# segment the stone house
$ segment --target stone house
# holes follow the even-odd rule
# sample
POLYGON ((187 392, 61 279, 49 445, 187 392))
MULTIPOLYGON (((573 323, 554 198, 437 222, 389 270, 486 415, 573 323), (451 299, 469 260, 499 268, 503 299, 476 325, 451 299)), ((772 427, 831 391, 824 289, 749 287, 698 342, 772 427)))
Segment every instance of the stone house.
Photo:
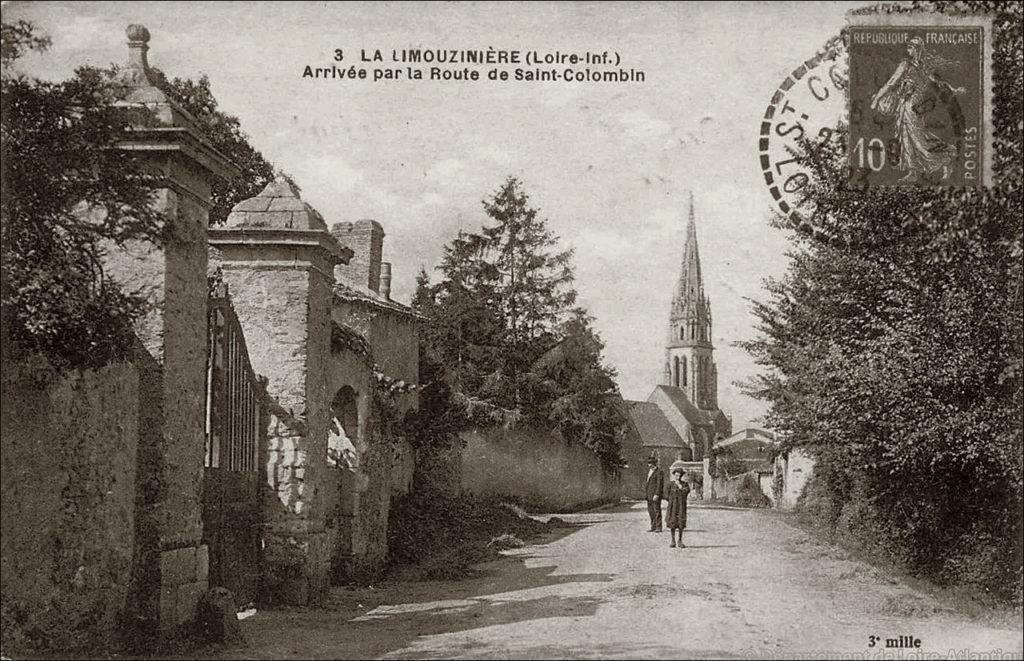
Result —
POLYGON ((718 440, 714 446, 719 462, 732 460, 741 463, 749 470, 771 471, 777 443, 774 435, 767 431, 756 428, 746 428, 726 438, 718 440))

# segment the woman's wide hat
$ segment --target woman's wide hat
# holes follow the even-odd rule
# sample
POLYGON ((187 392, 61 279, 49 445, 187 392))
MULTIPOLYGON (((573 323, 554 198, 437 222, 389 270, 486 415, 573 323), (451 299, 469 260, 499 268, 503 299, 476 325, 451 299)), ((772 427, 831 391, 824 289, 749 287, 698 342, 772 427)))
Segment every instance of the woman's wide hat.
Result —
POLYGON ((684 462, 680 460, 675 460, 671 465, 669 471, 671 475, 678 471, 685 475, 686 471, 686 467, 684 462))

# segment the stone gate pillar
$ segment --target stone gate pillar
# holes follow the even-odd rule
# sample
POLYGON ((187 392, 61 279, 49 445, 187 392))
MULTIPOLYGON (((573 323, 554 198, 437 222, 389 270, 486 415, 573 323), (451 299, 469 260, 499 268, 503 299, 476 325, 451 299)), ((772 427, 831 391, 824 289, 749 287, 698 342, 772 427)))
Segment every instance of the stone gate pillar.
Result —
POLYGON ((118 106, 124 110, 131 128, 120 147, 135 154, 141 167, 160 178, 153 205, 165 214, 168 232, 161 248, 142 242, 109 252, 104 268, 107 275, 130 289, 145 288, 154 310, 138 322, 136 331, 145 348, 138 348, 140 431, 136 493, 135 566, 133 570, 135 609, 141 619, 158 623, 161 634, 172 635, 180 624, 194 617, 197 600, 207 586, 207 549, 202 543, 201 502, 205 433, 206 313, 207 286, 207 229, 213 182, 238 176, 238 168, 204 139, 195 119, 155 87, 147 59, 149 32, 143 25, 131 25, 127 29, 129 56, 122 80, 126 87, 118 106))
POLYGON ((263 598, 272 603, 304 604, 317 603, 327 591, 331 551, 326 524, 326 498, 335 478, 328 470, 327 447, 332 394, 327 392, 327 370, 331 360, 331 312, 335 265, 347 262, 353 253, 331 236, 321 215, 301 200, 291 184, 276 180, 255 197, 239 202, 232 211, 224 228, 210 229, 210 244, 221 251, 223 275, 244 332, 253 369, 268 378, 267 392, 276 403, 271 408, 264 493, 264 537, 263 598))

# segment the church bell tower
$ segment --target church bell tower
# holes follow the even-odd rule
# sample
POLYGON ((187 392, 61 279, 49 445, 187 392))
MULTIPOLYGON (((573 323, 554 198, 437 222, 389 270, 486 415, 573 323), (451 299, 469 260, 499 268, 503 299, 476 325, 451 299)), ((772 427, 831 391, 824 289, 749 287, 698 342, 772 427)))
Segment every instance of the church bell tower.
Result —
POLYGON ((712 355, 712 320, 709 300, 704 293, 695 223, 693 197, 691 192, 689 213, 681 271, 673 297, 669 320, 669 328, 663 384, 681 389, 692 404, 703 410, 717 409, 717 372, 712 355))

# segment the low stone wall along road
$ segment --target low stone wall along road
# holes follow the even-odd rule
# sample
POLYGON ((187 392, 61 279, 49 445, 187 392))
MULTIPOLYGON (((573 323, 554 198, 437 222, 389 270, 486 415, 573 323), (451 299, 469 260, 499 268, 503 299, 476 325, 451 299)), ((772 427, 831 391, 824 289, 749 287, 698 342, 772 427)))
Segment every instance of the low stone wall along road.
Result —
POLYGON ((226 658, 632 658, 743 657, 776 658, 845 656, 849 658, 928 658, 920 652, 938 653, 944 658, 1018 658, 1023 654, 1021 625, 998 625, 970 619, 929 595, 907 585, 786 523, 780 515, 769 511, 691 507, 685 549, 669 549, 669 534, 648 533, 645 504, 626 503, 603 510, 561 517, 569 523, 521 549, 507 551, 502 559, 479 566, 479 576, 454 582, 390 582, 378 587, 335 589, 326 610, 309 609, 262 612, 242 622, 249 646, 218 651, 226 658), (921 640, 919 649, 885 649, 886 638, 899 645, 921 640), (997 653, 994 657, 947 656, 951 653, 997 653))

